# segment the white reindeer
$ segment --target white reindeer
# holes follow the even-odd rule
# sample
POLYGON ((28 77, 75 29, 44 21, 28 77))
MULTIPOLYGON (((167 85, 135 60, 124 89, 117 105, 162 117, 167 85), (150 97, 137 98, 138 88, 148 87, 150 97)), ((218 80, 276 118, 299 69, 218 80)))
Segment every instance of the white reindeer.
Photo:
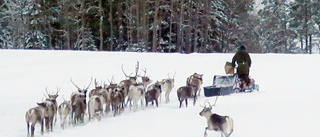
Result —
POLYGON ((63 130, 65 127, 67 118, 69 118, 68 122, 69 120, 68 124, 71 124, 72 117, 71 116, 72 110, 72 106, 70 101, 65 101, 61 103, 58 108, 58 112, 60 116, 60 125, 63 130))
POLYGON ((100 121, 101 120, 101 116, 103 111, 103 106, 102 97, 101 97, 97 95, 94 95, 90 97, 88 104, 89 117, 89 121, 92 120, 90 119, 94 117, 96 118, 100 121))
MULTIPOLYGON (((169 103, 170 102, 170 98, 169 96, 171 92, 174 87, 174 78, 175 74, 174 73, 173 78, 170 78, 169 74, 168 75, 169 78, 165 79, 164 79, 159 82, 161 86, 161 90, 165 92, 165 103, 169 103)), ((147 91, 148 91, 154 88, 154 87, 156 83, 152 84, 151 84, 147 87, 147 91)), ((161 101, 161 96, 162 96, 160 93, 160 103, 161 101)))
POLYGON ((226 137, 230 137, 231 133, 232 134, 234 127, 233 119, 231 117, 227 116, 221 116, 217 114, 211 112, 212 108, 212 107, 209 102, 209 107, 205 106, 204 106, 203 110, 199 113, 201 117, 202 116, 204 116, 206 118, 208 126, 205 129, 205 131, 204 136, 206 137, 207 135, 207 130, 213 130, 221 133, 221 137, 225 136, 226 137))
POLYGON ((196 87, 196 95, 198 96, 200 96, 201 86, 203 84, 203 80, 202 78, 203 74, 199 74, 195 73, 194 74, 188 77, 186 83, 186 85, 195 85, 196 87), (198 95, 197 94, 198 92, 198 95))
POLYGON ((144 87, 145 86, 141 85, 133 84, 135 85, 131 85, 129 88, 129 92, 128 95, 127 102, 126 104, 130 103, 130 108, 132 107, 131 102, 132 100, 133 104, 133 109, 134 113, 137 109, 139 100, 141 101, 141 106, 142 108, 144 103, 143 101, 145 93, 144 87))

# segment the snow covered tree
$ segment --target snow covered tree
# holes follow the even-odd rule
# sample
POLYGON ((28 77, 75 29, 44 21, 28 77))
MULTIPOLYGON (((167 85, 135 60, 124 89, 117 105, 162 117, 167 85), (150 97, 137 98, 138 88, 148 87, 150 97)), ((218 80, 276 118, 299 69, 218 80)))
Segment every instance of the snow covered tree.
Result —
POLYGON ((294 30, 292 30, 289 26, 290 19, 291 19, 289 15, 290 9, 288 4, 284 1, 280 1, 276 0, 272 1, 268 0, 266 0, 262 3, 266 6, 258 13, 260 15, 261 19, 261 24, 258 30, 259 36, 259 40, 262 51, 263 52, 287 52, 285 53, 292 52, 293 49, 294 51, 295 44, 293 41, 297 36, 294 30))

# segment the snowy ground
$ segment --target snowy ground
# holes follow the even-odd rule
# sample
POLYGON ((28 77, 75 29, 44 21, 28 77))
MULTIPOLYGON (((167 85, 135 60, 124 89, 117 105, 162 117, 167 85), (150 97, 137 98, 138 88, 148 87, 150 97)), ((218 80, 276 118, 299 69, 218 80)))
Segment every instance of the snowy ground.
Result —
MULTIPOLYGON (((160 80, 168 77, 168 72, 172 76, 175 71, 175 87, 170 97, 172 102, 165 104, 163 99, 159 107, 150 106, 144 109, 139 108, 137 112, 133 112, 127 109, 119 116, 114 117, 110 114, 106 116, 100 121, 94 121, 88 122, 87 115, 85 124, 76 126, 68 126, 64 131, 59 127, 60 120, 55 124, 53 132, 45 132, 44 137, 68 137, 73 136, 86 137, 90 136, 103 137, 107 136, 112 137, 199 137, 203 135, 206 124, 205 118, 198 115, 202 109, 199 105, 208 99, 212 104, 216 98, 207 98, 202 94, 194 107, 191 102, 188 108, 178 108, 178 102, 176 92, 177 88, 184 85, 187 77, 195 72, 204 74, 203 78, 204 82, 203 86, 211 85, 213 76, 224 73, 224 63, 231 60, 233 54, 183 54, 107 52, 45 51, 11 50, 0 50, 0 84, 1 88, 0 111, 0 137, 24 137, 28 135, 24 116, 26 111, 44 98, 45 89, 48 85, 49 91, 55 91, 58 86, 61 90, 57 102, 63 102, 63 97, 68 100, 72 92, 76 90, 70 81, 71 77, 76 84, 84 87, 88 85, 91 77, 107 82, 113 75, 117 83, 125 78, 120 67, 124 63, 124 70, 130 74, 134 69, 137 59, 140 63, 140 68, 147 68, 147 74, 154 80, 160 80)), ((250 54, 253 62, 250 74, 260 86, 260 91, 252 93, 233 94, 229 96, 219 97, 217 104, 213 111, 221 115, 228 115, 234 119, 235 127, 232 137, 318 137, 318 124, 320 120, 320 88, 319 83, 320 55, 260 54, 250 54)), ((220 135, 212 131, 208 131, 209 137, 219 137, 220 135)), ((36 137, 41 136, 39 124, 35 132, 36 137)), ((89 88, 95 88, 93 84, 89 88)))

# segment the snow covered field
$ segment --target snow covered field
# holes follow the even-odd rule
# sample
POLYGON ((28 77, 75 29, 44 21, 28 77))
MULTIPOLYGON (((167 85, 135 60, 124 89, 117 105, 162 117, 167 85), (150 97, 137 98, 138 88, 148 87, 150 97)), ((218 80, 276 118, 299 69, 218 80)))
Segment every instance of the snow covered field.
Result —
MULTIPOLYGON (((225 61, 231 61, 233 54, 183 54, 110 52, 62 51, 12 50, 0 50, 0 76, 1 96, 0 103, 0 137, 27 137, 27 131, 25 119, 25 113, 29 108, 33 107, 44 98, 45 89, 48 85, 48 91, 55 91, 58 86, 61 90, 57 100, 60 104, 64 98, 69 100, 71 93, 76 90, 70 81, 70 77, 80 88, 88 85, 91 77, 108 82, 114 76, 117 83, 125 78, 121 70, 122 63, 127 74, 134 72, 136 61, 140 61, 140 68, 147 68, 147 73, 154 81, 167 78, 169 73, 171 78, 175 71, 175 87, 170 95, 171 103, 164 104, 164 95, 158 109, 153 105, 144 109, 139 108, 136 113, 127 108, 120 116, 113 117, 110 113, 100 121, 95 121, 88 122, 87 115, 85 124, 76 126, 68 126, 64 131, 59 127, 60 122, 59 118, 53 132, 45 132, 43 137, 86 137, 90 136, 101 137, 202 137, 206 126, 206 119, 198 114, 203 109, 199 106, 207 99, 213 103, 215 98, 206 98, 202 93, 194 107, 190 101, 188 108, 184 106, 180 109, 176 93, 177 88, 184 85, 187 77, 195 72, 204 74, 203 78, 204 82, 203 86, 211 85, 213 76, 224 73, 224 68, 225 61)), ((221 115, 228 115, 234 119, 235 129, 231 137, 319 137, 318 131, 320 120, 320 62, 320 55, 263 54, 251 54, 253 64, 250 73, 260 86, 260 92, 235 94, 220 97, 212 111, 221 115)), ((220 137, 220 134, 213 131, 208 131, 208 137, 220 137)), ((41 137, 39 123, 35 131, 35 137, 41 137)), ((89 89, 95 88, 92 83, 89 89)))

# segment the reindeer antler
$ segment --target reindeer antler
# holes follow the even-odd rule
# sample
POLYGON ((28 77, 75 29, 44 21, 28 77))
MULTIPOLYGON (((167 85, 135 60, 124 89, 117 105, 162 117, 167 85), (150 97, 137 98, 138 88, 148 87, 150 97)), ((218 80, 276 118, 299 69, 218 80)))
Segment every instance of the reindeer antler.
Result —
POLYGON ((87 86, 86 91, 88 89, 92 82, 93 78, 91 76, 91 79, 90 84, 87 86))
POLYGON ((129 77, 124 71, 123 66, 125 64, 122 64, 121 68, 123 73, 124 73, 125 77, 129 77))
POLYGON ((210 103, 208 100, 208 99, 204 101, 204 106, 200 105, 200 106, 204 108, 209 108, 211 111, 212 107, 213 106, 215 106, 217 102, 218 96, 216 96, 216 99, 214 104, 212 105, 210 103), (207 107, 206 103, 207 105, 208 103, 209 107, 207 107))
MULTIPOLYGON (((176 70, 173 75, 173 79, 172 77, 173 80, 176 74, 176 70)), ((170 79, 170 74, 169 76, 170 72, 169 71, 168 76, 170 79)))
POLYGON ((43 95, 47 98, 49 98, 49 95, 47 89, 48 85, 45 89, 47 94, 47 97, 44 93, 43 95))
POLYGON ((70 79, 72 83, 76 88, 80 89, 72 80, 72 78, 70 78, 70 79))
POLYGON ((215 105, 217 102, 217 100, 219 96, 216 96, 216 98, 215 102, 213 106, 215 106, 215 105))
POLYGON ((56 87, 57 89, 56 95, 58 95, 59 91, 60 93, 60 88, 56 87))
POLYGON ((146 71, 147 71, 145 67, 144 69, 141 70, 144 72, 144 78, 146 75, 146 71))
POLYGON ((136 77, 138 76, 139 66, 139 61, 137 61, 136 70, 135 78, 136 77))

